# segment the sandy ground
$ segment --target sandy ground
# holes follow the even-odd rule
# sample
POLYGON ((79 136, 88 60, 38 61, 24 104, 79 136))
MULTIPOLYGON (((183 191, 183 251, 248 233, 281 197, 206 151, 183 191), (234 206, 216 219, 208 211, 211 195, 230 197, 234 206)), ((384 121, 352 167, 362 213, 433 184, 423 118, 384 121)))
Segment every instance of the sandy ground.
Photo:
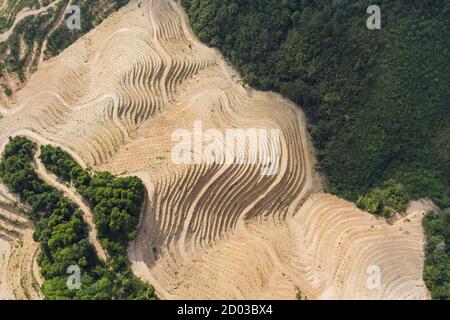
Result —
POLYGON ((11 299, 41 299, 40 286, 43 280, 39 274, 36 258, 39 249, 37 244, 32 240, 33 229, 30 222, 25 218, 16 212, 14 208, 0 203, 0 300, 11 299))
MULTIPOLYGON (((310 299, 425 299, 429 296, 422 279, 423 257, 423 234, 420 222, 430 203, 413 203, 405 218, 391 225, 357 209, 354 205, 323 192, 320 178, 314 171, 314 154, 306 129, 305 117, 299 108, 276 94, 261 92, 242 86, 240 77, 225 61, 220 53, 201 44, 192 33, 183 10, 176 2, 167 0, 133 1, 58 56, 42 63, 40 69, 17 95, 17 103, 0 110, 0 146, 12 135, 26 134, 42 142, 61 146, 86 166, 120 175, 136 175, 142 178, 148 190, 148 199, 142 214, 138 237, 130 247, 129 256, 135 273, 155 285, 158 295, 164 299, 190 298, 225 299, 248 298, 295 299, 299 290, 310 299), (171 161, 172 132, 182 129, 192 130, 195 121, 201 121, 204 129, 217 129, 224 133, 231 128, 277 129, 281 133, 279 170, 272 176, 261 176, 261 165, 248 163, 257 156, 248 145, 243 164, 222 164, 176 165, 171 161), (380 272, 378 288, 367 288, 374 265, 380 272)), ((263 145, 269 154, 273 151, 270 145, 263 145)))

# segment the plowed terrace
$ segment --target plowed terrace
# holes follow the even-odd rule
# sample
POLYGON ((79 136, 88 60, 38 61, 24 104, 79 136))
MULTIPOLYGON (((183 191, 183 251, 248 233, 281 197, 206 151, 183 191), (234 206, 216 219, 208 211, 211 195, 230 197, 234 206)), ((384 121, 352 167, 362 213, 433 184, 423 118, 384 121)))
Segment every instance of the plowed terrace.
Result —
MULTIPOLYGON (((55 58, 46 61, 17 95, 17 103, 0 110, 0 144, 5 144, 9 136, 20 134, 33 136, 63 147, 84 164, 96 170, 106 170, 119 175, 138 175, 144 182, 148 191, 148 200, 142 215, 138 238, 128 250, 135 274, 154 284, 162 299, 187 298, 221 298, 225 299, 254 298, 295 299, 299 290, 310 299, 332 298, 426 299, 429 295, 422 279, 424 239, 420 221, 430 204, 413 202, 404 218, 391 225, 359 210, 352 204, 324 193, 321 180, 314 170, 314 156, 307 132, 304 115, 299 108, 276 94, 259 92, 243 85, 239 76, 224 60, 218 52, 203 45, 193 35, 181 6, 170 0, 133 1, 55 58), (192 128, 194 121, 201 121, 206 129, 251 128, 275 128, 281 132, 280 168, 276 175, 262 177, 260 165, 232 164, 177 165, 171 162, 172 134, 177 129, 192 128), (376 265, 381 270, 379 288, 369 288, 367 270, 376 265)), ((6 268, 10 251, 0 239, 0 269, 6 268)))

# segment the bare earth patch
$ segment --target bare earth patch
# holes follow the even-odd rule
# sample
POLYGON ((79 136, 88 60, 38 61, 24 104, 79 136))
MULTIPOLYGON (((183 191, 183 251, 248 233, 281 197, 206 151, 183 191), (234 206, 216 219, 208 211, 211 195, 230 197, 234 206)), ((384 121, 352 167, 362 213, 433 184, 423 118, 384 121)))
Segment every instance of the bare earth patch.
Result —
MULTIPOLYGON (((305 117, 299 108, 276 94, 259 92, 243 85, 239 76, 224 60, 218 52, 201 44, 191 32, 185 14, 176 2, 167 0, 133 1, 55 58, 46 61, 17 95, 17 103, 0 110, 0 146, 12 135, 25 133, 61 146, 86 165, 98 170, 106 170, 119 175, 136 175, 142 178, 148 190, 148 200, 142 216, 138 237, 128 250, 134 272, 155 286, 162 299, 193 298, 219 299, 253 298, 294 299, 299 291, 310 299, 428 299, 428 294, 422 279, 424 244, 421 222, 422 215, 432 204, 413 203, 405 218, 391 225, 357 209, 353 204, 324 193, 320 178, 314 170, 314 153, 307 133, 305 117), (261 165, 229 164, 176 165, 171 161, 172 133, 179 129, 192 129, 195 121, 202 121, 204 129, 213 128, 223 131, 230 128, 273 128, 281 131, 281 155, 278 173, 272 176, 261 176, 261 165), (379 266, 381 273, 380 288, 367 289, 368 267, 379 266)), ((8 249, 3 242, 1 252, 8 258, 8 249)), ((247 159, 256 155, 246 154, 247 159)))

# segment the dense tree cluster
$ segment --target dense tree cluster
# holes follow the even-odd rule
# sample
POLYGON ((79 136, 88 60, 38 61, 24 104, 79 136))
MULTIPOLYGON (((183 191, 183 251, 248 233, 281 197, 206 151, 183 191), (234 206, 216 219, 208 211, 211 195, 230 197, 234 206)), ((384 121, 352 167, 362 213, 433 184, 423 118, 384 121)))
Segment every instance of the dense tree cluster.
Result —
MULTIPOLYGON (((93 173, 89 170, 85 170, 67 153, 58 147, 48 145, 41 147, 40 159, 49 171, 54 173, 64 181, 73 184, 80 195, 87 200, 93 210, 94 220, 98 237, 102 245, 107 251, 109 255, 108 264, 114 271, 125 274, 124 278, 134 277, 130 271, 126 253, 129 241, 136 237, 140 214, 145 196, 145 188, 140 179, 133 177, 117 178, 107 172, 93 173)), ((128 284, 139 287, 140 295, 151 295, 144 285, 135 280, 128 284)))
POLYGON ((0 61, 3 61, 0 65, 0 76, 4 73, 13 73, 17 75, 21 81, 24 81, 27 68, 34 68, 40 56, 35 55, 35 50, 39 50, 43 43, 45 37, 52 27, 52 23, 56 22, 62 8, 62 6, 58 6, 54 9, 49 9, 48 12, 34 16, 30 16, 24 19, 17 24, 13 32, 7 40, 0 45, 0 61), (21 46, 21 39, 24 40, 21 46))
MULTIPOLYGON (((41 251, 38 258, 40 269, 45 281, 42 288, 46 299, 152 299, 154 292, 153 287, 138 280, 130 271, 124 256, 115 257, 105 262, 100 261, 88 239, 87 229, 84 223, 78 206, 38 177, 33 167, 33 161, 36 145, 24 137, 17 137, 10 140, 5 148, 0 165, 0 178, 11 191, 18 194, 21 200, 31 207, 30 216, 36 224, 34 239, 41 244, 41 251), (78 266, 81 270, 81 290, 71 290, 67 285, 68 276, 67 271, 70 266, 78 266)), ((119 224, 123 221, 113 221, 119 224)), ((123 183, 123 187, 129 186, 123 183)), ((140 199, 132 198, 137 201, 140 199)))
POLYGON ((405 185, 412 197, 432 196, 439 205, 450 206, 450 178, 449 143, 450 49, 450 1, 378 1, 382 11, 382 30, 370 30, 366 29, 366 9, 372 2, 363 0, 353 1, 301 0, 261 0, 241 1, 183 0, 193 27, 201 40, 218 47, 240 70, 247 81, 259 88, 277 91, 297 102, 306 111, 311 123, 311 131, 322 168, 329 178, 332 191, 353 200, 390 179, 394 179, 405 185), (443 147, 447 152, 439 152, 443 147))
POLYGON ((107 172, 93 173, 82 168, 75 162, 71 156, 60 148, 47 145, 41 147, 41 153, 40 157, 47 169, 55 174, 63 180, 74 185, 77 190, 89 203, 93 209, 94 221, 98 232, 98 236, 104 246, 112 256, 125 255, 127 247, 129 241, 135 239, 141 210, 145 195, 145 188, 140 180, 135 177, 129 177, 117 178, 107 172))
POLYGON ((19 137, 11 140, 6 147, 0 165, 0 179, 9 187, 11 191, 20 195, 21 200, 31 206, 31 218, 36 222, 36 230, 33 238, 41 244, 41 250, 38 260, 42 274, 46 280, 43 286, 45 297, 49 299, 85 299, 106 298, 111 297, 111 291, 103 292, 96 290, 100 283, 107 282, 111 284, 105 266, 101 264, 87 238, 87 231, 81 219, 80 213, 76 205, 71 202, 60 193, 39 179, 33 168, 32 163, 36 145, 32 142, 24 138, 19 137), (69 290, 66 285, 67 279, 67 268, 72 265, 77 265, 83 270, 82 274, 83 290, 69 290))
POLYGON ((194 30, 201 40, 218 48, 242 73, 244 81, 260 89, 277 91, 296 102, 305 110, 310 122, 310 130, 317 153, 319 170, 323 171, 329 180, 329 191, 356 202, 362 208, 374 213, 388 216, 392 210, 404 210, 407 200, 428 197, 444 208, 450 207, 450 39, 450 1, 421 0, 415 1, 380 0, 375 3, 367 0, 245 0, 182 0, 194 30), (381 9, 381 30, 369 30, 366 26, 368 5, 378 4, 381 9))
POLYGON ((0 17, 0 33, 7 31, 12 25, 18 13, 25 8, 36 9, 40 7, 40 4, 38 0, 17 0, 13 1, 3 1, 2 6, 2 14, 0 17))
POLYGON ((424 218, 423 225, 427 235, 426 258, 424 273, 424 279, 431 291, 433 299, 443 299, 450 300, 450 208, 441 213, 431 212, 424 218))
POLYGON ((94 209, 94 219, 98 232, 99 237, 111 255, 116 255, 120 254, 125 255, 128 242, 136 237, 141 208, 145 195, 145 190, 143 185, 139 179, 135 177, 117 178, 106 172, 102 172, 94 175, 91 180, 89 185, 80 190, 82 195, 91 203, 94 209))

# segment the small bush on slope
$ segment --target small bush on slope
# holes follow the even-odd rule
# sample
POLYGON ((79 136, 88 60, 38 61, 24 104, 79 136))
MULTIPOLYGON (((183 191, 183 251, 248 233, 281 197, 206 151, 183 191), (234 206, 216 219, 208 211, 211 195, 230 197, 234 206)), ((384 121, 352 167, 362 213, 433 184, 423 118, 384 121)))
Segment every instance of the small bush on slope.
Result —
POLYGON ((386 218, 389 217, 393 210, 400 213, 406 211, 410 196, 402 185, 393 180, 386 181, 382 188, 374 188, 368 195, 360 196, 356 202, 357 206, 361 209, 371 213, 385 216, 386 218))

